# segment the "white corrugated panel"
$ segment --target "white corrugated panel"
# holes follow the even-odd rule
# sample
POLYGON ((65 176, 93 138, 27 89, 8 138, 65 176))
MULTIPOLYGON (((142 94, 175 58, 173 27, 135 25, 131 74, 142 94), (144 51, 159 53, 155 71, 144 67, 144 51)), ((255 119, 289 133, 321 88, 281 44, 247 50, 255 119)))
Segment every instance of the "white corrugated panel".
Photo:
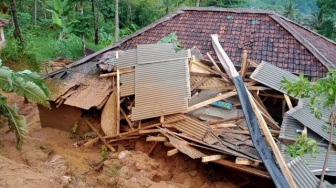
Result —
POLYGON ((136 65, 137 61, 137 50, 135 49, 125 51, 116 61, 117 67, 119 69, 134 67, 136 65))
POLYGON ((190 94, 189 71, 188 62, 185 58, 181 60, 178 60, 147 64, 143 64, 135 66, 135 107, 132 108, 132 113, 131 117, 132 121, 149 118, 178 113, 183 113, 187 112, 188 104, 188 98, 190 98, 190 94))
POLYGON ((182 59, 186 59, 190 57, 190 50, 181 50, 177 52, 175 51, 174 46, 174 45, 170 43, 168 44, 146 44, 138 45, 137 48, 137 63, 140 64, 155 63, 165 61, 169 61, 182 59))
POLYGON ((120 96, 122 97, 127 96, 134 95, 135 91, 135 73, 133 72, 129 73, 123 74, 120 75, 120 84, 121 82, 120 91, 120 96))

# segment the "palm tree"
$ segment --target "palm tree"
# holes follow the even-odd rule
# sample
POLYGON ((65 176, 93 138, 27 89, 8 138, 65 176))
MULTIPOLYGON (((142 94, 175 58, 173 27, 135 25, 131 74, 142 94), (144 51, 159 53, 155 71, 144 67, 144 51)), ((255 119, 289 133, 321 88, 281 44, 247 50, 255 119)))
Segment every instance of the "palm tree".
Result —
MULTIPOLYGON (((7 67, 3 66, 0 59, 0 89, 4 92, 13 92, 35 102, 36 102, 44 106, 49 106, 48 100, 50 96, 50 92, 45 86, 42 80, 39 79, 39 75, 37 73, 26 70, 18 72, 14 72, 7 67)), ((14 132, 16 136, 17 140, 17 147, 20 151, 23 141, 22 140, 27 131, 26 128, 26 121, 24 116, 18 114, 18 110, 16 106, 10 106, 7 102, 7 98, 0 93, 0 113, 6 117, 7 117, 10 130, 14 132)))
POLYGON ((295 6, 294 8, 294 4, 291 0, 288 4, 284 5, 284 8, 283 15, 288 18, 293 20, 294 19, 294 15, 296 11, 295 6))

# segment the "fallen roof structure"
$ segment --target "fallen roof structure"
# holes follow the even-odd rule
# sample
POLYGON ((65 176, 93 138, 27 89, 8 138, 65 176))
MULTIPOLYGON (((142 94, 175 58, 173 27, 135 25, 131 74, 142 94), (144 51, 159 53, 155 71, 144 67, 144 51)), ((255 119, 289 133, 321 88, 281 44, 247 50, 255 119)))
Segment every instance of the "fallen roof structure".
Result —
MULTIPOLYGON (((153 146, 148 153, 151 154, 160 143, 173 148, 167 152, 168 157, 180 152, 194 158, 202 158, 202 162, 214 162, 263 177, 272 178, 278 187, 286 187, 288 181, 291 187, 295 187, 283 158, 272 137, 278 137, 293 140, 297 130, 304 126, 308 127, 308 134, 320 139, 326 135, 318 129, 319 120, 314 126, 308 121, 313 118, 303 100, 299 101, 299 105, 287 111, 286 103, 296 102, 296 98, 285 97, 279 87, 282 76, 293 79, 297 77, 291 73, 302 72, 313 79, 324 76, 327 69, 334 68, 334 56, 329 55, 331 51, 336 48, 336 44, 272 12, 255 10, 235 9, 184 8, 129 36, 117 43, 92 55, 44 76, 53 93, 51 101, 53 109, 43 113, 58 119, 65 117, 60 111, 56 111, 54 107, 69 107, 77 114, 81 110, 103 109, 101 115, 101 121, 95 124, 93 119, 83 121, 72 119, 66 122, 71 126, 78 121, 80 125, 88 125, 98 136, 83 145, 88 145, 100 140, 112 151, 116 151, 115 147, 122 141, 145 137, 147 142, 153 142, 153 146), (231 66, 226 73, 215 61, 221 58, 214 55, 216 51, 211 45, 210 33, 219 33, 219 41, 234 64, 240 66, 239 74, 235 71, 235 67, 231 66), (175 31, 184 46, 190 48, 195 45, 193 49, 176 52, 171 44, 152 44, 171 31, 175 31), (266 144, 258 145, 265 139, 271 146, 272 153, 268 151, 266 144), (210 60, 199 60, 189 55, 206 58, 210 60), (273 161, 273 152, 277 158, 277 164, 273 161), (281 117, 285 117, 281 127, 280 125, 281 117), (285 171, 286 179, 280 178, 285 171), (286 135, 286 131, 293 131, 290 135, 286 135), (252 67, 258 67, 252 74, 252 67), (243 79, 231 79, 239 76, 243 79), (283 172, 278 171, 278 164, 283 172), (262 127, 261 134, 258 127, 262 127)), ((50 126, 45 124, 41 115, 42 126, 50 126)), ((54 123, 54 127, 60 126, 54 123)))

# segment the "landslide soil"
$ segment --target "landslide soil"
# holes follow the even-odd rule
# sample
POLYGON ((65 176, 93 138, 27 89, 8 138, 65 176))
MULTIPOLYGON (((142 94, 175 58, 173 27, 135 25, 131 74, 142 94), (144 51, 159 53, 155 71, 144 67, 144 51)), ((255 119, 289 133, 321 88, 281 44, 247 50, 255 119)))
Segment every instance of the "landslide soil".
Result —
POLYGON ((169 148, 159 144, 151 157, 147 155, 153 143, 146 143, 143 139, 139 139, 133 142, 127 143, 119 146, 118 152, 114 153, 107 151, 106 155, 107 159, 103 160, 101 153, 101 142, 88 149, 82 146, 75 147, 74 143, 78 142, 78 137, 72 138, 70 133, 50 128, 41 128, 38 112, 36 105, 32 103, 25 104, 21 98, 14 95, 9 95, 8 100, 11 104, 15 103, 20 107, 19 112, 26 117, 27 123, 28 133, 24 140, 24 144, 21 151, 16 150, 16 141, 14 133, 4 133, 9 129, 3 118, 0 133, 0 187, 40 188, 77 187, 89 188, 98 187, 116 187, 135 188, 150 187, 193 188, 200 187, 205 188, 216 187, 220 188, 247 187, 260 187, 260 181, 263 186, 268 187, 267 181, 261 180, 256 181, 255 177, 251 177, 235 171, 210 164, 206 165, 197 160, 193 160, 182 154, 177 154, 171 157, 165 157, 169 148), (119 159, 122 154, 123 158, 119 159))

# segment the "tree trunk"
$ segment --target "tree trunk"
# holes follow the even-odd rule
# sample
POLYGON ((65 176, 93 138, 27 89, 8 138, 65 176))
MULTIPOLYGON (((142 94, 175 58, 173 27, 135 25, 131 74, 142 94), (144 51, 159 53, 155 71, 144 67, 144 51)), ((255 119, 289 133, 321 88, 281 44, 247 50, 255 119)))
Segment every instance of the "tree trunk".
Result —
POLYGON ((328 165, 328 160, 330 151, 332 146, 333 140, 333 129, 335 124, 336 112, 336 101, 335 99, 334 106, 329 122, 330 122, 330 126, 329 141, 328 149, 327 150, 323 167, 320 180, 319 187, 320 188, 322 188, 325 174, 326 169, 328 165))
MULTIPOLYGON (((83 33, 82 38, 82 47, 83 55, 86 56, 85 47, 86 49, 85 41, 85 37, 83 33)), ((84 12, 83 3, 81 0, 79 3, 79 9, 82 16, 84 15, 84 12)))
POLYGON ((197 0, 196 5, 196 7, 200 7, 200 0, 197 0))
POLYGON ((13 21, 14 26, 14 30, 13 35, 16 40, 17 40, 19 44, 23 45, 24 43, 23 37, 22 37, 18 22, 18 21, 16 13, 15 0, 10 0, 10 8, 13 21))
POLYGON ((119 0, 115 0, 115 42, 117 42, 119 37, 119 8, 118 3, 119 5, 119 0))
POLYGON ((98 32, 98 21, 95 9, 95 0, 91 0, 92 11, 94 24, 94 41, 96 45, 99 43, 98 32))
POLYGON ((36 28, 37 22, 37 0, 34 0, 34 25, 36 28))

